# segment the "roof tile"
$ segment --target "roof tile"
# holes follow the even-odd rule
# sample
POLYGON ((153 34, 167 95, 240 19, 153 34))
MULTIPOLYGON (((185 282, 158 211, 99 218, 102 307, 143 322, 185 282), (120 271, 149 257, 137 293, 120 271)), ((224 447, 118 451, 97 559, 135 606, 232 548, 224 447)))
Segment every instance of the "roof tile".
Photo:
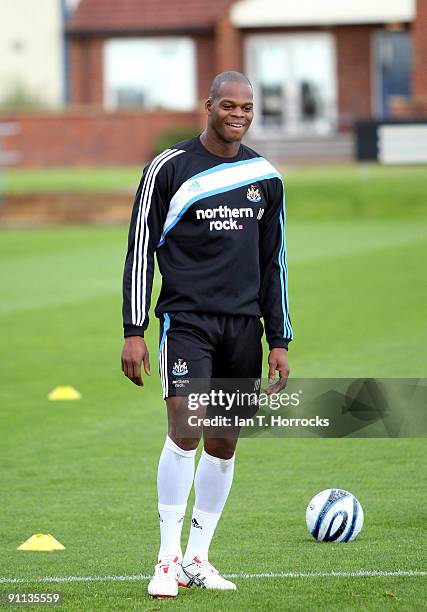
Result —
POLYGON ((234 0, 164 0, 160 2, 155 0, 82 0, 69 20, 67 30, 72 31, 113 31, 176 30, 212 27, 217 17, 232 4, 234 0))

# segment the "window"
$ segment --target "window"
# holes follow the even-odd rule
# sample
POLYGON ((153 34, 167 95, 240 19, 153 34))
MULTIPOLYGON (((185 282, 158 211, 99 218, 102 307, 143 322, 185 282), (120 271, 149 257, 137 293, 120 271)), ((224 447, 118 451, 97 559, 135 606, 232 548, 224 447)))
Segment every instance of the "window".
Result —
POLYGON ((112 109, 122 107, 143 107, 150 110, 163 109, 185 111, 194 110, 196 105, 195 58, 194 42, 190 39, 181 37, 173 38, 157 37, 153 38, 111 39, 106 42, 104 48, 104 96, 105 106, 112 109))
POLYGON ((250 77, 254 86, 255 102, 255 130, 264 134, 279 135, 285 133, 325 133, 333 130, 336 122, 336 84, 334 46, 333 38, 328 33, 304 33, 300 34, 266 35, 254 35, 247 38, 247 54, 250 77))
POLYGON ((376 110, 378 115, 385 118, 391 116, 391 111, 390 104, 393 96, 409 98, 411 93, 411 81, 412 59, 411 39, 409 32, 377 31, 374 38, 376 87, 377 99, 376 110))

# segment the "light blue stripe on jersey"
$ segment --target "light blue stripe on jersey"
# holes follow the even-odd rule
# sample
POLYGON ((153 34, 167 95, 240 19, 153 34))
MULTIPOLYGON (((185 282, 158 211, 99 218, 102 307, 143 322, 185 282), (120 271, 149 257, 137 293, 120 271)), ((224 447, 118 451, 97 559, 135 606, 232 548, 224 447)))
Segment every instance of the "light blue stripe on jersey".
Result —
MULTIPOLYGON (((158 244, 158 248, 164 244, 166 235, 179 221, 188 208, 193 204, 198 201, 205 198, 222 193, 259 181, 272 178, 280 178, 280 175, 276 172, 249 178, 239 182, 230 184, 223 187, 204 192, 195 196, 188 201, 171 224, 164 229, 160 240, 158 244)), ((259 161, 260 158, 255 158, 259 161)))
POLYGON ((169 330, 170 326, 170 318, 168 314, 167 313, 163 313, 164 318, 163 331, 163 332, 159 349, 159 363, 160 361, 160 357, 161 351, 165 342, 167 331, 169 330))
POLYGON ((214 166, 207 170, 201 172, 189 178, 188 181, 193 181, 203 176, 205 176, 215 172, 233 167, 237 167, 243 165, 260 162, 259 161, 265 159, 262 157, 257 157, 236 162, 225 162, 221 164, 214 166))
POLYGON ((284 224, 282 216, 282 213, 280 213, 280 222, 282 239, 278 257, 278 259, 280 270, 281 295, 282 308, 283 318, 283 325, 284 323, 283 332, 283 337, 285 338, 287 337, 286 333, 287 329, 286 322, 286 317, 285 294, 285 272, 283 264, 282 254, 284 249, 284 243, 283 239, 284 229, 284 224))
POLYGON ((290 320, 289 313, 288 282, 288 274, 286 250, 286 235, 285 231, 286 219, 286 214, 285 191, 283 186, 283 201, 282 210, 280 215, 281 237, 281 245, 278 256, 280 269, 280 275, 282 294, 282 308, 284 320, 284 327, 283 334, 284 338, 293 338, 293 332, 290 320))

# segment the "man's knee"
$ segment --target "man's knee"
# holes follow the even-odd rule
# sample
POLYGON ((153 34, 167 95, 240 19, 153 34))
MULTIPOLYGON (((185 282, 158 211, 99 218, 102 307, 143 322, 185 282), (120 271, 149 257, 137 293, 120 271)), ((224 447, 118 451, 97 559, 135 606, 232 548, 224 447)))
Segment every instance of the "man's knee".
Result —
POLYGON ((197 447, 199 441, 202 435, 202 428, 197 419, 194 423, 194 417, 198 417, 198 413, 194 414, 194 412, 189 410, 187 397, 171 397, 166 400, 168 413, 168 435, 176 444, 185 450, 192 450, 197 447))
POLYGON ((177 435, 175 431, 170 431, 169 429, 168 435, 171 440, 180 448, 186 451, 193 450, 197 449, 200 439, 201 438, 193 438, 181 437, 177 435))
POLYGON ((209 455, 223 459, 231 459, 234 455, 237 442, 237 438, 205 438, 204 443, 204 449, 209 455))

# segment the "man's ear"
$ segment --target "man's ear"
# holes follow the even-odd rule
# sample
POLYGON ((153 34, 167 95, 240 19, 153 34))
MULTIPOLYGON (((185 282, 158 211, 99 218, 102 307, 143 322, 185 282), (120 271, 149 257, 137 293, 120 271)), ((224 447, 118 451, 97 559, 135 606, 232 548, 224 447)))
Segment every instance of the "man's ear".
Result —
POLYGON ((207 114, 210 115, 212 111, 212 108, 213 104, 211 98, 208 98, 205 102, 205 109, 207 114))

